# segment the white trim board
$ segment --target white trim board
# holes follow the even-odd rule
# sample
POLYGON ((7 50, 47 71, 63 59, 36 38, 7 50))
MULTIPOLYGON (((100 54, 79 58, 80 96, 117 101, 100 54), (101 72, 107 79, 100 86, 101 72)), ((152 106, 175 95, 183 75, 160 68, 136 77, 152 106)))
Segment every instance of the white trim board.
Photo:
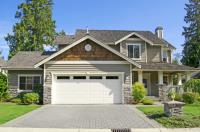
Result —
POLYGON ((115 42, 115 46, 116 45, 124 40, 125 40, 132 36, 133 35, 135 35, 140 38, 146 42, 147 42, 152 45, 155 45, 153 42, 147 39, 135 32, 133 32, 124 37, 115 42))
POLYGON ((86 36, 73 43, 68 46, 67 46, 59 51, 55 53, 43 60, 36 64, 35 65, 34 67, 36 68, 43 64, 52 59, 58 55, 73 47, 78 44, 79 44, 85 40, 89 39, 100 45, 110 51, 122 58, 129 62, 130 63, 138 67, 139 68, 141 68, 141 65, 137 63, 131 59, 122 54, 108 46, 99 41, 92 37, 88 35, 86 35, 86 36))
POLYGON ((46 63, 44 64, 131 64, 129 62, 125 61, 50 61, 46 63))

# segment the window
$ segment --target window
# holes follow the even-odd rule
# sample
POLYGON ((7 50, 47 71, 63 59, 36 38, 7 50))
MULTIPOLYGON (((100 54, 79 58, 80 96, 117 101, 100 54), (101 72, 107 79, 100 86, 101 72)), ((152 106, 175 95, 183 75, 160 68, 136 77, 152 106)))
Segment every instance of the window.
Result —
POLYGON ((106 76, 106 79, 118 79, 118 76, 106 76))
POLYGON ((19 89, 22 90, 32 90, 40 84, 41 84, 41 76, 37 75, 22 75, 24 76, 19 76, 19 89))
POLYGON ((127 45, 128 53, 128 57, 131 58, 136 59, 140 59, 141 55, 141 45, 139 44, 129 44, 127 45))
POLYGON ((86 79, 86 76, 74 76, 73 79, 86 79))
POLYGON ((71 78, 68 76, 57 76, 57 79, 60 80, 67 80, 71 78))
POLYGON ((168 62, 168 54, 167 50, 163 50, 163 62, 168 62))
POLYGON ((102 76, 90 76, 90 79, 102 79, 102 76))

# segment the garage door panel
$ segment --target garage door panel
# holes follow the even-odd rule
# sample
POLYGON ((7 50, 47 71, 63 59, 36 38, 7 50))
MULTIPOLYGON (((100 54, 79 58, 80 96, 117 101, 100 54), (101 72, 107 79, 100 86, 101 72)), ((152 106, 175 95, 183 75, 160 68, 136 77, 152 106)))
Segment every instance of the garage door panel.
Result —
POLYGON ((73 76, 70 77, 70 79, 62 80, 58 80, 56 76, 55 75, 55 80, 53 86, 53 94, 52 99, 54 104, 104 104, 121 103, 121 93, 122 89, 121 78, 122 77, 118 76, 118 79, 106 79, 106 77, 98 77, 98 79, 90 79, 90 76, 87 76, 86 79, 73 79, 73 76))

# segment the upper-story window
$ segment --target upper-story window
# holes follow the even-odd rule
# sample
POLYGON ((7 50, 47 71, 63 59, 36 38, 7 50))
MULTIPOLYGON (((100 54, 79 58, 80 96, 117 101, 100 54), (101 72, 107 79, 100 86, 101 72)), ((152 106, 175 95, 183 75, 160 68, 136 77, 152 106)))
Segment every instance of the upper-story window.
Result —
POLYGON ((163 50, 162 61, 164 62, 168 62, 168 51, 167 50, 163 50))
POLYGON ((141 44, 127 44, 128 56, 128 57, 136 60, 140 60, 141 58, 141 44))

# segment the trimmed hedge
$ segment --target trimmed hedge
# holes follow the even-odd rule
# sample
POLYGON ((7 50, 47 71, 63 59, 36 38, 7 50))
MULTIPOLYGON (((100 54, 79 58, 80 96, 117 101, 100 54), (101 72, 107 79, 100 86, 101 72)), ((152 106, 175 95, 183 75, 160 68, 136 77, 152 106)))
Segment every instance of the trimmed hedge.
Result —
POLYGON ((23 95, 23 100, 21 101, 25 104, 37 104, 39 101, 39 97, 38 93, 27 93, 23 95))
POLYGON ((144 105, 153 105, 154 103, 154 101, 153 100, 148 98, 144 98, 142 102, 144 105))

